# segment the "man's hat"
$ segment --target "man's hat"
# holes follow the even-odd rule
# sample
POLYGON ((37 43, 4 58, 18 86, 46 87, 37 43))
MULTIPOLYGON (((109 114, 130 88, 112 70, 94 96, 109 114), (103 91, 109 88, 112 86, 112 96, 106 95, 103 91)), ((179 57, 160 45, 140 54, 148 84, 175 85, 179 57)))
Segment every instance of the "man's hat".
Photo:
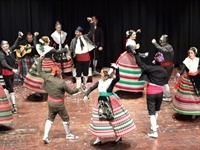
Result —
POLYGON ((78 26, 76 30, 76 31, 83 32, 83 28, 80 26, 78 26))

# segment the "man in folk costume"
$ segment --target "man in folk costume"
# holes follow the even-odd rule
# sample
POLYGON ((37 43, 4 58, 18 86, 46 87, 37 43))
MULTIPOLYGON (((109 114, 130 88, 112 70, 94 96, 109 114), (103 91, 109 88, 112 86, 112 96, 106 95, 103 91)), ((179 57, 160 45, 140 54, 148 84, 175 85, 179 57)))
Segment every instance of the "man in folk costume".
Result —
POLYGON ((17 74, 18 72, 19 71, 15 68, 17 67, 16 64, 15 56, 13 52, 15 48, 16 48, 18 44, 20 39, 22 38, 23 34, 22 32, 18 32, 18 36, 14 44, 10 47, 8 42, 4 40, 1 43, 1 48, 2 50, 0 52, 0 59, 2 67, 2 73, 6 86, 6 88, 9 92, 10 98, 12 105, 13 109, 12 110, 13 113, 16 113, 17 111, 15 99, 15 95, 13 85, 14 87, 14 74, 17 74))
MULTIPOLYGON (((63 48, 67 48, 65 49, 69 50, 67 43, 67 38, 66 40, 67 33, 62 30, 62 25, 57 21, 55 25, 55 29, 56 29, 51 35, 51 41, 50 46, 52 46, 56 49, 58 50, 62 50, 63 48)), ((54 58, 57 65, 61 68, 63 73, 67 73, 72 71, 73 62, 70 55, 69 56, 70 52, 68 50, 67 53, 55 54, 54 54, 53 58, 54 58)))
POLYGON ((163 93, 164 91, 164 96, 163 101, 168 101, 168 102, 172 100, 171 97, 170 88, 168 83, 171 75, 173 71, 173 64, 174 52, 173 48, 168 42, 168 35, 164 34, 160 37, 160 45, 159 45, 154 38, 152 41, 152 42, 157 49, 157 51, 163 53, 164 57, 164 61, 161 64, 161 65, 167 72, 167 76, 164 86, 163 85, 164 90, 163 93))
MULTIPOLYGON (((23 82, 29 70, 35 61, 36 56, 38 56, 38 54, 34 46, 36 42, 36 36, 40 33, 36 32, 34 33, 35 37, 31 32, 28 32, 26 35, 26 39, 22 40, 19 45, 20 45, 20 49, 19 49, 21 53, 21 54, 25 54, 24 55, 20 55, 20 57, 18 57, 18 54, 17 54, 16 55, 18 59, 18 67, 20 70, 21 80, 22 78, 23 82), (31 49, 28 49, 29 48, 31 49)), ((19 53, 17 51, 16 51, 16 53, 19 53)))
POLYGON ((83 35, 82 33, 83 31, 82 27, 79 26, 75 31, 75 38, 73 38, 70 44, 70 50, 73 54, 74 59, 75 57, 76 63, 76 88, 80 89, 81 85, 81 77, 83 73, 83 80, 82 89, 85 91, 87 87, 86 85, 88 78, 88 74, 90 59, 90 53, 88 53, 96 47, 90 39, 94 33, 94 24, 92 18, 88 17, 87 19, 90 23, 90 32, 87 32, 89 33, 83 35))
POLYGON ((160 63, 164 61, 164 57, 162 53, 159 52, 155 55, 153 63, 155 65, 148 65, 143 62, 138 54, 138 52, 136 49, 136 54, 135 56, 136 62, 138 65, 143 71, 142 76, 141 74, 140 80, 145 80, 148 84, 147 83, 146 93, 147 107, 150 120, 151 128, 151 129, 153 132, 148 134, 149 137, 154 138, 158 138, 158 134, 157 129, 159 127, 157 124, 158 117, 160 109, 162 103, 163 93, 163 87, 162 87, 165 83, 166 77, 167 79, 167 74, 166 70, 162 67, 161 68, 160 63))
POLYGON ((51 73, 46 73, 46 72, 42 70, 42 63, 44 56, 40 56, 40 57, 38 60, 37 70, 41 77, 44 79, 43 88, 48 94, 48 119, 46 120, 44 132, 43 140, 45 144, 51 143, 48 137, 51 126, 54 121, 57 114, 60 116, 63 122, 64 128, 66 132, 66 139, 73 140, 80 138, 70 132, 70 126, 69 128, 70 123, 69 120, 69 116, 65 107, 64 100, 65 92, 70 93, 68 94, 73 94, 79 91, 77 90, 79 89, 70 89, 67 85, 65 81, 61 79, 61 75, 62 71, 61 70, 57 65, 53 65, 51 68, 51 73))
POLYGON ((94 77, 96 75, 100 75, 100 73, 96 70, 99 59, 100 61, 101 52, 103 51, 104 41, 103 31, 101 27, 98 26, 98 18, 96 16, 92 16, 92 18, 94 22, 95 27, 94 25, 95 30, 94 34, 93 34, 91 39, 92 41, 96 46, 94 50, 90 52, 92 61, 93 69, 93 73, 94 77))

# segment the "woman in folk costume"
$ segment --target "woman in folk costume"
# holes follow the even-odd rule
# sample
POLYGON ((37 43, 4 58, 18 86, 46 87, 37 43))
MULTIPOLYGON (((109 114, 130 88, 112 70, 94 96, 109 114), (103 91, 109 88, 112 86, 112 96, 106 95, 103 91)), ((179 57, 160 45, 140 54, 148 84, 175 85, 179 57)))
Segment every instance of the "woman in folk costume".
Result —
POLYGON ((67 73, 72 71, 73 64, 73 60, 72 60, 70 55, 68 54, 70 53, 68 49, 69 49, 67 43, 67 38, 66 40, 67 33, 63 31, 62 30, 62 25, 57 21, 55 25, 55 29, 56 29, 51 35, 51 41, 50 46, 52 46, 57 50, 62 50, 64 48, 68 50, 68 51, 64 53, 54 54, 54 56, 53 57, 57 65, 61 68, 63 73, 67 73))
POLYGON ((165 83, 165 81, 167 77, 167 72, 164 68, 160 66, 160 63, 164 61, 164 57, 162 53, 159 52, 155 54, 154 61, 153 60, 154 65, 148 65, 141 61, 140 57, 136 52, 135 56, 136 62, 138 65, 143 71, 143 72, 140 78, 142 80, 144 80, 148 82, 146 90, 147 107, 149 116, 150 118, 151 129, 153 132, 147 135, 152 138, 156 138, 158 137, 157 128, 159 127, 157 124, 158 117, 162 101, 163 95, 163 87, 162 87, 165 83))
MULTIPOLYGON (((135 49, 139 49, 140 47, 140 45, 135 42, 136 37, 136 33, 140 32, 142 31, 140 29, 135 32, 134 30, 130 30, 126 32, 127 39, 126 44, 126 50, 125 52, 121 54, 116 63, 119 65, 120 69, 120 80, 115 86, 121 90, 125 91, 134 92, 143 92, 145 82, 143 81, 138 81, 139 78, 141 74, 141 70, 138 66, 135 61, 135 58, 133 57, 135 52, 135 49)), ((141 58, 142 57, 144 57, 148 56, 148 53, 140 53, 141 58)))
MULTIPOLYGON (((40 56, 44 56, 43 65, 42 63, 42 68, 46 73, 50 73, 51 71, 51 66, 55 64, 54 63, 52 59, 52 54, 54 54, 66 52, 66 49, 60 50, 59 51, 54 48, 50 46, 49 47, 50 41, 50 40, 48 36, 44 36, 39 40, 40 44, 36 44, 36 49, 38 53, 40 56)), ((44 81, 42 77, 38 74, 36 68, 38 63, 37 59, 34 64, 33 64, 26 77, 24 81, 24 87, 25 87, 33 91, 40 93, 46 93, 42 87, 42 85, 44 81)))
POLYGON ((90 122, 90 129, 91 133, 97 137, 96 141, 92 144, 94 146, 101 145, 101 139, 99 138, 110 137, 116 137, 116 140, 112 143, 117 143, 122 140, 122 136, 131 132, 136 128, 134 124, 133 120, 125 107, 121 103, 119 98, 113 93, 113 89, 115 85, 119 80, 120 79, 118 66, 116 64, 112 64, 111 67, 113 68, 103 68, 101 71, 101 79, 94 84, 93 86, 88 89, 84 96, 84 101, 86 101, 87 100, 89 95, 94 89, 98 88, 100 94, 98 100, 95 101, 93 108, 92 116, 90 122), (114 79, 113 76, 113 69, 116 69, 116 76, 114 79), (105 109, 105 107, 102 107, 102 104, 105 104, 108 109, 105 109))
POLYGON ((2 85, 0 85, 0 124, 8 124, 12 122, 13 121, 12 110, 12 109, 8 100, 6 93, 4 91, 4 87, 3 89, 2 85))
POLYGON ((175 98, 173 101, 173 109, 178 113, 186 115, 193 115, 194 118, 196 114, 197 115, 200 115, 200 75, 198 71, 199 62, 199 58, 197 57, 196 56, 197 52, 197 48, 195 47, 191 47, 188 51, 188 57, 183 61, 183 65, 180 71, 176 76, 179 77, 182 75, 179 83, 177 86, 178 88, 176 95, 175 93, 175 98))
POLYGON ((1 48, 2 50, 0 52, 0 61, 2 68, 2 73, 5 83, 7 91, 8 90, 13 109, 12 110, 13 113, 16 113, 17 111, 15 96, 14 89, 14 75, 18 73, 15 57, 15 54, 13 52, 15 48, 16 48, 18 44, 20 39, 22 38, 23 34, 22 32, 18 32, 18 36, 15 42, 11 47, 8 42, 3 40, 1 43, 1 48))

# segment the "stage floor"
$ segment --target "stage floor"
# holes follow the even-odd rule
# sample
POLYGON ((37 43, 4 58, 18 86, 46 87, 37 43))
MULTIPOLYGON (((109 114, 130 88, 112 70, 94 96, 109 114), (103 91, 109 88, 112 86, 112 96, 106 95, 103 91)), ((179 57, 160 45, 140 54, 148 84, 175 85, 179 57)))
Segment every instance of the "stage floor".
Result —
MULTIPOLYGON (((14 114, 14 122, 8 127, 0 126, 0 149, 3 150, 56 150, 200 150, 200 116, 193 119, 189 116, 179 115, 173 111, 171 102, 163 102, 162 104, 161 111, 158 122, 159 126, 159 135, 158 139, 149 138, 146 134, 150 132, 149 126, 150 127, 149 121, 147 113, 145 94, 142 95, 130 93, 120 92, 121 101, 129 111, 136 125, 136 130, 127 136, 123 137, 123 141, 115 145, 114 145, 109 142, 116 138, 111 138, 103 139, 103 145, 98 147, 94 147, 90 145, 96 138, 88 131, 91 114, 92 102, 99 96, 96 89, 90 96, 90 100, 85 104, 82 99, 84 94, 74 96, 66 95, 65 102, 71 121, 71 132, 79 136, 79 140, 65 140, 65 133, 61 119, 57 115, 57 117, 52 126, 49 136, 51 143, 49 144, 44 144, 42 140, 44 128, 45 120, 47 117, 47 101, 27 101, 26 97, 33 92, 22 87, 23 86, 19 84, 15 86, 15 92, 17 93, 16 100, 18 110, 17 114, 14 114)), ((175 82, 173 75, 170 80, 171 91, 174 93, 173 86, 175 82)), ((74 86, 69 77, 66 79, 71 88, 74 86)), ((89 83, 90 86, 97 81, 98 77, 93 77, 93 83, 89 83)))

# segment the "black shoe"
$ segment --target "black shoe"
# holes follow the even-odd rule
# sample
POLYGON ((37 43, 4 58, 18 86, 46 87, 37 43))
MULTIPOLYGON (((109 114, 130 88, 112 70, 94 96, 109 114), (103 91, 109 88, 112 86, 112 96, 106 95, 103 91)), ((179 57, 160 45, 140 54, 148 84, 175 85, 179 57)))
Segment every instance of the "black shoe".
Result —
POLYGON ((102 144, 102 142, 100 141, 96 143, 93 143, 90 145, 95 146, 101 146, 102 144))
POLYGON ((112 144, 116 144, 122 141, 122 137, 120 137, 119 140, 115 141, 117 140, 113 141, 111 141, 112 144))

